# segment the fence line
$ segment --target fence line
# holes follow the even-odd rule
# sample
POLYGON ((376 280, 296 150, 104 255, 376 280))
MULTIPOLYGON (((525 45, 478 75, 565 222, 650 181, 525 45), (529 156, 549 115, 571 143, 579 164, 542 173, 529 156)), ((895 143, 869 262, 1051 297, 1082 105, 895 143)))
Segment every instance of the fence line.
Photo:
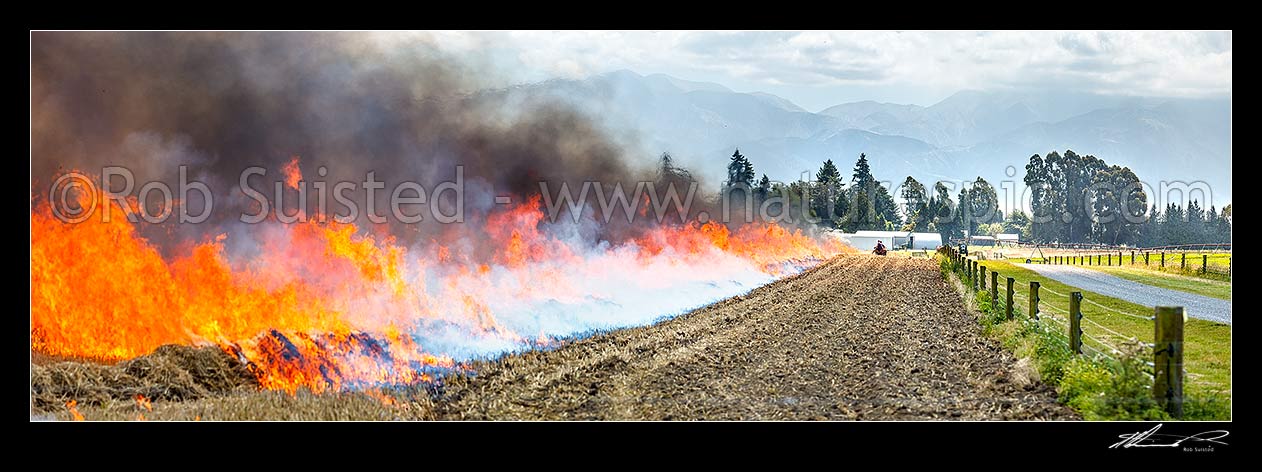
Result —
MULTIPOLYGON (((1102 346, 1117 354, 1121 354, 1123 351, 1115 346, 1104 341, 1089 334, 1084 332, 1082 338, 1093 341, 1102 346)), ((1085 342, 1084 346, 1088 345, 1085 342)))
POLYGON ((1098 307, 1117 314, 1124 316, 1140 319, 1147 321, 1152 321, 1156 318, 1152 317, 1147 317, 1124 312, 1103 305, 1093 301, 1089 299, 1084 298, 1085 301, 1089 303, 1098 307))
MULTIPOLYGON (((1041 297, 1033 298, 1033 292, 1023 294, 1010 284, 1002 299, 998 293, 999 272, 990 266, 991 284, 987 291, 991 293, 991 309, 996 313, 1006 309, 1009 298, 1014 306, 1021 300, 1030 312, 1021 319, 1024 324, 1036 323, 1051 329, 1063 330, 1068 333, 1068 342, 1054 332, 1048 333, 1055 342, 1075 355, 1087 353, 1116 362, 1122 361, 1100 349, 1104 348, 1119 357, 1126 353, 1111 343, 1082 330, 1080 322, 1084 321, 1106 333, 1119 339, 1152 350, 1153 361, 1143 363, 1154 373, 1143 372, 1152 382, 1152 395, 1155 401, 1176 418, 1182 417, 1183 390, 1184 378, 1197 378, 1183 370, 1183 327, 1184 319, 1182 307, 1156 307, 1155 316, 1146 317, 1112 308, 1083 297, 1079 291, 1065 294, 1037 284, 1038 290, 1069 299, 1068 311, 1050 303, 1042 303, 1041 297), (1125 335, 1084 315, 1080 302, 1084 300, 1110 313, 1153 322, 1155 329, 1154 343, 1142 342, 1137 337, 1125 335), (1158 365, 1167 367, 1166 371, 1173 370, 1175 374, 1156 376, 1158 365)), ((965 284, 965 292, 977 292, 980 288, 974 279, 981 275, 977 268, 982 261, 966 257, 953 247, 948 246, 938 249, 950 264, 951 271, 970 282, 965 284)), ((1125 259, 1119 254, 1118 265, 1124 265, 1125 259)), ((1031 288, 1037 285, 1030 281, 1031 288)), ((1005 277, 1011 281, 1015 277, 1005 277)))
POLYGON ((1061 293, 1051 289, 1044 285, 1040 285, 1040 291, 1046 291, 1055 295, 1068 298, 1068 294, 1061 293))
POLYGON ((1111 334, 1120 338, 1125 339, 1136 342, 1138 342, 1138 338, 1135 336, 1130 336, 1124 335, 1120 333, 1102 325, 1092 320, 1088 317, 1084 316, 1082 319, 1092 325, 1111 334))

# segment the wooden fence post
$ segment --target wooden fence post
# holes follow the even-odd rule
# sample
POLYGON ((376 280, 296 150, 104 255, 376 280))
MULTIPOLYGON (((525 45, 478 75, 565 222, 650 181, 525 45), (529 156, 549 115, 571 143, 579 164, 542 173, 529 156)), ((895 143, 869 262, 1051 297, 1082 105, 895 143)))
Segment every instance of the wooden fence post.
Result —
POLYGON ((1081 292, 1071 292, 1069 299, 1069 330, 1070 350, 1073 355, 1080 355, 1082 352, 1082 342, 1081 338, 1082 332, 1080 324, 1082 316, 1080 310, 1080 302, 1082 298, 1081 292))
POLYGON ((1203 254, 1202 268, 1201 273, 1206 275, 1207 271, 1207 266, 1208 254, 1203 254))
POLYGON ((1111 267, 1112 263, 1112 255, 1113 254, 1109 253, 1107 259, 1107 265, 1111 267))
POLYGON ((1149 257, 1150 253, 1149 252, 1145 252, 1144 255, 1144 259, 1146 267, 1147 266, 1149 265, 1149 257))
POLYGON ((1184 311, 1183 307, 1156 306, 1154 361, 1154 375, 1153 392, 1154 398, 1172 417, 1181 418, 1183 414, 1183 346, 1184 311))
POLYGON ((991 303, 992 307, 998 304, 997 292, 998 288, 998 275, 997 271, 991 270, 991 303))
POLYGON ((1013 298, 1014 294, 1013 287, 1015 280, 1013 277, 1007 277, 1007 298, 1005 312, 1006 316, 1008 320, 1012 320, 1014 318, 1013 313, 1013 298))
POLYGON ((1130 260, 1131 265, 1134 265, 1135 263, 1135 251, 1132 250, 1131 253, 1131 262, 1130 260))
POLYGON ((983 265, 979 267, 980 276, 979 279, 981 290, 985 292, 986 286, 986 267, 983 265))
POLYGON ((1186 252, 1185 252, 1181 254, 1181 270, 1185 270, 1186 268, 1186 252))
POLYGON ((1038 320, 1039 318, 1038 313, 1039 291, 1040 283, 1036 281, 1029 281, 1029 291, 1028 295, 1029 301, 1029 309, 1028 313, 1031 318, 1038 320))
POLYGON ((979 266, 979 262, 975 260, 972 267, 972 274, 971 278, 973 291, 977 291, 979 288, 978 275, 979 266))
POLYGON ((1160 267, 1163 268, 1165 267, 1165 254, 1163 251, 1161 254, 1161 258, 1160 267))

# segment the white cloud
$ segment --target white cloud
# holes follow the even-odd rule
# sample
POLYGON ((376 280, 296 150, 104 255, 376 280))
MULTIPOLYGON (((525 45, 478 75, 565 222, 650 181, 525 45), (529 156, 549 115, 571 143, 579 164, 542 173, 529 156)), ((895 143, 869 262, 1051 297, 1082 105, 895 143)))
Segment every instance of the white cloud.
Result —
POLYGON ((502 64, 514 80, 531 81, 554 77, 574 78, 624 68, 645 72, 665 71, 701 80, 797 87, 807 90, 844 86, 882 86, 944 90, 1003 88, 1050 88, 1116 94, 1159 96, 1224 96, 1231 92, 1231 32, 1017 31, 985 32, 940 32, 844 31, 772 32, 518 31, 510 32, 442 32, 426 36, 453 53, 467 54, 476 50, 496 50, 516 63, 502 64))

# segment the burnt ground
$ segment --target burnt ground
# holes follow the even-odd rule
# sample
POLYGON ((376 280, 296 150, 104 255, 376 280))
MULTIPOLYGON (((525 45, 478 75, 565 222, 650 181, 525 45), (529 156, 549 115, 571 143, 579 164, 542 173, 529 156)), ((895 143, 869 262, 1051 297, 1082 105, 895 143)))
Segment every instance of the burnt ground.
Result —
POLYGON ((223 364, 163 351, 177 365, 193 365, 191 378, 135 361, 105 368, 62 362, 46 366, 33 362, 33 418, 70 418, 63 402, 90 394, 98 398, 80 398, 78 410, 89 420, 98 419, 429 419, 802 420, 806 419, 871 420, 965 419, 970 420, 1078 419, 1070 409, 1056 402, 1055 393, 995 341, 987 338, 932 260, 852 255, 842 256, 809 271, 655 325, 615 331, 575 341, 553 350, 528 352, 472 364, 473 374, 448 375, 440 388, 410 394, 373 392, 291 396, 249 388, 249 379, 222 380, 243 372, 222 350, 223 364), (152 381, 173 376, 183 379, 187 389, 173 392, 152 381), (130 397, 141 390, 154 400, 152 410, 138 406, 130 397))

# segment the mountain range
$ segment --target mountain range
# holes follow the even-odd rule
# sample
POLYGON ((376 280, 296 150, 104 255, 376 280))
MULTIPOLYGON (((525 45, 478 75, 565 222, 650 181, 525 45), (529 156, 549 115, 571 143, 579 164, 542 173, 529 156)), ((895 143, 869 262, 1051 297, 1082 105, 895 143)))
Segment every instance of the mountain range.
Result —
POLYGON ((683 80, 661 74, 645 75, 623 70, 576 80, 558 79, 486 92, 524 101, 559 99, 599 119, 612 132, 650 160, 666 151, 716 187, 723 180, 727 160, 737 148, 752 161, 758 174, 766 174, 773 180, 787 182, 815 172, 825 159, 832 159, 846 175, 861 152, 866 154, 877 178, 896 183, 911 175, 929 187, 938 180, 957 183, 983 176, 999 189, 999 182, 1011 179, 1019 190, 1029 156, 1067 150, 1094 155, 1109 163, 1127 166, 1156 189, 1161 181, 1205 181, 1213 191, 1212 203, 1220 207, 1231 199, 1231 98, 1202 99, 1135 97, 1047 91, 1033 92, 961 91, 929 107, 868 101, 841 104, 813 113, 773 94, 737 92, 718 84, 683 80), (1015 167, 1014 177, 1006 175, 1009 166, 1015 167))

